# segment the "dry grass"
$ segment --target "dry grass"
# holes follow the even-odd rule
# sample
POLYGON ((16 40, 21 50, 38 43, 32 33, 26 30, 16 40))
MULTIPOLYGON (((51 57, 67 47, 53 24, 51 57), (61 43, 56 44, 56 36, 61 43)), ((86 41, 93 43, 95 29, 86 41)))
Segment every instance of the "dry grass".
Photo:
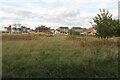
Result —
POLYGON ((7 41, 10 40, 34 40, 38 38, 33 35, 25 34, 16 34, 12 35, 8 34, 7 35, 3 35, 2 38, 2 40, 6 41, 7 39, 7 41))
POLYGON ((75 37, 72 39, 67 38, 67 36, 63 36, 55 35, 54 37, 38 36, 36 37, 39 39, 33 40, 13 40, 15 41, 7 40, 3 40, 3 77, 21 78, 45 78, 43 77, 50 78, 88 78, 86 77, 91 78, 89 77, 96 78, 103 78, 107 77, 112 78, 118 77, 118 52, 117 39, 100 39, 92 37, 83 37, 85 36, 79 37, 75 37))

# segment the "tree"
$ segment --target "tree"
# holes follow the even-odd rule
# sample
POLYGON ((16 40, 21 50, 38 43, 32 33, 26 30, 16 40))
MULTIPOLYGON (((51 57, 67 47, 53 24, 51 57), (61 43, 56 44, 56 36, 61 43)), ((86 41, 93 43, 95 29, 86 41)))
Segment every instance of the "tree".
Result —
POLYGON ((114 23, 116 25, 115 28, 116 26, 115 31, 115 35, 116 37, 120 37, 120 20, 118 19, 119 20, 115 20, 114 23))
POLYGON ((7 28, 7 31, 11 32, 11 26, 10 24, 7 28))
POLYGON ((119 29, 119 24, 118 23, 119 21, 112 18, 112 14, 109 14, 109 11, 104 10, 106 9, 101 10, 100 8, 100 14, 96 14, 98 15, 93 18, 93 19, 95 23, 94 27, 96 27, 97 32, 97 36, 105 38, 108 37, 106 38, 114 36, 118 36, 118 35, 120 32, 119 33, 117 29, 119 29))

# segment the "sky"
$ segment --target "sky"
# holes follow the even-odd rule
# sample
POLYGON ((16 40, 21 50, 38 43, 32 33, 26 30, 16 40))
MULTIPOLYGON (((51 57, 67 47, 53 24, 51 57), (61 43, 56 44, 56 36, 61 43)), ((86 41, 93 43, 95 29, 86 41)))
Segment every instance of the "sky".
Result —
POLYGON ((91 22, 93 22, 93 18, 100 12, 99 9, 104 9, 109 10, 110 13, 113 14, 113 18, 117 18, 118 16, 118 1, 120 0, 0 0, 0 29, 4 29, 2 28, 5 27, 14 23, 20 23, 25 26, 29 27, 33 29, 38 26, 43 25, 48 26, 46 27, 50 27, 54 29, 55 29, 61 26, 65 26, 65 27, 69 26, 69 28, 73 27, 74 26, 87 28, 92 27, 90 23, 91 22))

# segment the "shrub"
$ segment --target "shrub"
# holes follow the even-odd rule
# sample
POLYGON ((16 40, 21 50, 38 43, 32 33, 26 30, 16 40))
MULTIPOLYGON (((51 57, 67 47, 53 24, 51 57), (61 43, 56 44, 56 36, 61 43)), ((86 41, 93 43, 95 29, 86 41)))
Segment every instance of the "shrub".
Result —
POLYGON ((68 33, 71 35, 80 35, 80 33, 76 31, 72 30, 71 29, 68 33))
POLYGON ((103 12, 100 8, 100 12, 102 13, 98 14, 97 13, 97 17, 96 15, 93 19, 95 23, 96 24, 92 26, 95 27, 96 27, 97 32, 97 36, 105 38, 116 36, 120 36, 120 32, 118 31, 120 31, 119 27, 120 29, 118 22, 119 24, 119 20, 113 19, 111 13, 110 15, 108 10, 107 13, 103 8, 103 12))

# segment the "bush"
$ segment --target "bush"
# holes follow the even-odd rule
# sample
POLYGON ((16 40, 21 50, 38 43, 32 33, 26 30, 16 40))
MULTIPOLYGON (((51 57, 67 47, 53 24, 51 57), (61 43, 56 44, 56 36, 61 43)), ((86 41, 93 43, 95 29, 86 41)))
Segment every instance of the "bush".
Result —
POLYGON ((102 13, 98 14, 97 13, 97 17, 96 15, 93 19, 95 23, 96 24, 92 26, 95 27, 96 27, 97 32, 97 36, 100 37, 106 38, 116 36, 120 36, 120 32, 118 31, 120 31, 119 27, 120 29, 118 22, 119 24, 119 20, 113 19, 111 13, 110 15, 108 10, 107 13, 103 8, 103 12, 101 9, 100 12, 102 13))
POLYGON ((72 30, 71 29, 68 33, 71 35, 80 35, 80 33, 76 31, 72 30))

